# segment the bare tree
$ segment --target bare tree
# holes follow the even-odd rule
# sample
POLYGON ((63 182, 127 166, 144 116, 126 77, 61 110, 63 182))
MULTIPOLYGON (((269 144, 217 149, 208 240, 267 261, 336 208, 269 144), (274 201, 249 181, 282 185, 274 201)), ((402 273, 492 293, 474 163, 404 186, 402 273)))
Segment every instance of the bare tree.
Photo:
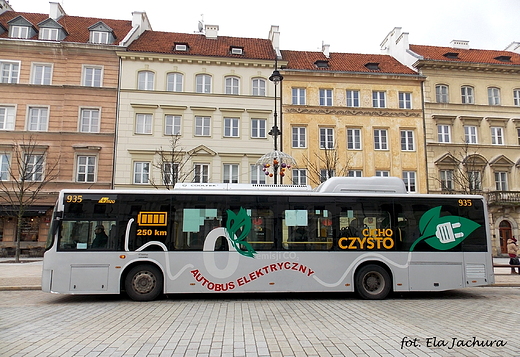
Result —
POLYGON ((164 188, 169 190, 174 188, 176 182, 185 182, 193 171, 194 170, 191 166, 191 158, 193 155, 180 146, 180 136, 176 135, 171 135, 169 142, 169 146, 166 148, 161 147, 155 151, 156 159, 152 165, 156 169, 160 172, 160 179, 157 180, 152 177, 150 179, 150 184, 156 188, 164 188))
POLYGON ((350 165, 350 157, 347 157, 344 164, 342 164, 338 153, 337 146, 329 148, 323 148, 318 152, 313 153, 312 157, 309 157, 303 154, 303 161, 305 166, 307 167, 309 180, 316 185, 318 185, 326 179, 331 177, 340 176, 347 176, 350 165))
POLYGON ((15 252, 15 263, 20 261, 22 223, 24 215, 29 207, 38 201, 43 190, 46 185, 57 178, 59 157, 52 163, 46 160, 47 152, 47 146, 39 145, 35 137, 31 136, 27 138, 23 137, 19 140, 15 140, 10 148, 2 153, 4 162, 8 163, 5 170, 0 171, 0 200, 4 203, 3 207, 10 211, 17 218, 17 224, 15 238, 16 245, 15 252))

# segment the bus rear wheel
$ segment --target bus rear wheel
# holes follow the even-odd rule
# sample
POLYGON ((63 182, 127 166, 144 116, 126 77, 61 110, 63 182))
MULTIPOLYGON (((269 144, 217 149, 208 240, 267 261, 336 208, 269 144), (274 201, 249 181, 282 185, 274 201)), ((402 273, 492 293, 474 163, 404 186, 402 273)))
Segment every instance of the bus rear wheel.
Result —
POLYGON ((157 267, 147 264, 145 265, 139 265, 132 268, 128 273, 125 280, 125 289, 127 294, 132 300, 139 301, 150 301, 155 299, 162 293, 163 287, 163 277, 161 272, 157 267))
POLYGON ((385 299, 391 291, 391 278, 388 272, 382 267, 378 265, 372 264, 363 267, 355 274, 355 289, 357 293, 361 298, 366 299, 378 300, 379 299, 385 299))

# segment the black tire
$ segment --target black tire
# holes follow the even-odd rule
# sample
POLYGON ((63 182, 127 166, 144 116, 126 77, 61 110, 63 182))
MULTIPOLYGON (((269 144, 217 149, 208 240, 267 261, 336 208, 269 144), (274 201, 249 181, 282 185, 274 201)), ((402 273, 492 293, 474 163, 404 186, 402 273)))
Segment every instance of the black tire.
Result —
POLYGON ((384 299, 388 296, 392 289, 391 282, 391 278, 388 272, 382 267, 378 265, 370 264, 372 265, 367 265, 361 268, 356 272, 355 279, 355 289, 357 293, 361 298, 375 300, 384 299))
POLYGON ((125 289, 128 296, 135 301, 151 301, 156 299, 163 291, 163 276, 161 271, 155 266, 148 264, 144 264, 133 267, 128 273, 125 280, 125 289))

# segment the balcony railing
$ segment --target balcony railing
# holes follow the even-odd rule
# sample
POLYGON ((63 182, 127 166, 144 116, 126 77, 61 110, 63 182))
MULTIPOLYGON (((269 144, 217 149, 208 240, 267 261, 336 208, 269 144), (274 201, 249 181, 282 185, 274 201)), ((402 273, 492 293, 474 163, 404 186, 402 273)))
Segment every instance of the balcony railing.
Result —
POLYGON ((485 195, 489 204, 507 204, 520 205, 520 191, 494 191, 485 193, 485 195))

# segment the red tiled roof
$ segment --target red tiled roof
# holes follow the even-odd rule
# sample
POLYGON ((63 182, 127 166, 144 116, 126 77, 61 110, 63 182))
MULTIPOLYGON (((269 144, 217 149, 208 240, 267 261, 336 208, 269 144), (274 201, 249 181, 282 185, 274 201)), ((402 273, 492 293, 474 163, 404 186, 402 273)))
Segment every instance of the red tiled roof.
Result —
POLYGON ((339 53, 330 53, 328 58, 321 52, 296 51, 282 50, 282 58, 288 62, 286 69, 303 70, 326 71, 360 72, 373 73, 408 74, 418 74, 389 55, 365 54, 339 53), (316 61, 328 61, 328 68, 319 68, 315 65, 316 61), (367 68, 366 64, 378 64, 379 71, 367 68))
POLYGON ((450 47, 443 47, 419 45, 410 45, 410 50, 422 56, 426 59, 431 60, 455 62, 482 63, 491 64, 514 65, 520 65, 520 55, 514 52, 490 50, 470 49, 461 49, 450 47), (507 62, 495 59, 501 57, 510 57, 510 62, 507 62), (447 53, 457 54, 456 58, 452 57, 445 57, 447 53))
POLYGON ((146 31, 128 47, 127 51, 147 52, 201 56, 221 57, 270 60, 274 61, 276 56, 274 50, 270 41, 266 39, 246 38, 219 36, 215 39, 209 39, 203 34, 190 34, 151 31, 146 31), (173 47, 177 44, 188 44, 188 51, 175 51, 173 47), (230 48, 238 47, 243 49, 243 54, 239 55, 231 54, 230 48))
MULTIPOLYGON (((115 44, 121 41, 129 33, 132 28, 132 21, 94 18, 81 17, 64 15, 57 22, 64 27, 68 34, 68 36, 62 41, 67 42, 89 43, 89 27, 101 21, 113 30, 116 40, 115 44)), ((0 24, 8 29, 9 27, 8 22, 13 19, 19 16, 23 16, 27 20, 32 23, 35 28, 38 29, 38 24, 43 21, 49 18, 49 14, 27 13, 9 11, 0 14, 0 24)), ((8 38, 8 31, 0 35, 0 38, 8 38)), ((31 39, 38 39, 37 35, 31 39)))

